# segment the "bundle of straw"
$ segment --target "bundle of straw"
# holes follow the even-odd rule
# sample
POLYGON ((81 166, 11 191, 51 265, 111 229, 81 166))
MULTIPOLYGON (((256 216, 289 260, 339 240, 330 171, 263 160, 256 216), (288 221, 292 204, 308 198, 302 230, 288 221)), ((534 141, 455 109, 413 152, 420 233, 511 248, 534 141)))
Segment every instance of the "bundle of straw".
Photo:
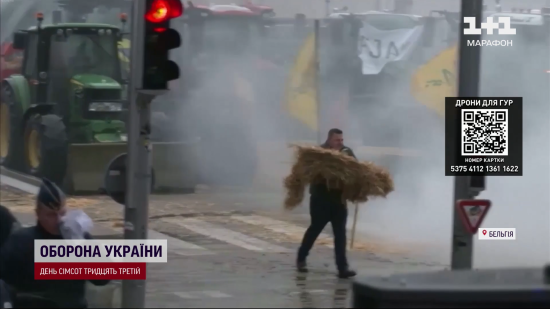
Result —
POLYGON ((343 202, 362 203, 367 201, 369 197, 381 196, 385 197, 395 189, 392 177, 386 169, 371 162, 360 162, 352 157, 340 152, 315 146, 289 145, 295 149, 295 161, 290 174, 284 180, 284 186, 288 192, 284 204, 286 209, 292 209, 301 204, 306 186, 324 181, 329 190, 341 190, 343 202))

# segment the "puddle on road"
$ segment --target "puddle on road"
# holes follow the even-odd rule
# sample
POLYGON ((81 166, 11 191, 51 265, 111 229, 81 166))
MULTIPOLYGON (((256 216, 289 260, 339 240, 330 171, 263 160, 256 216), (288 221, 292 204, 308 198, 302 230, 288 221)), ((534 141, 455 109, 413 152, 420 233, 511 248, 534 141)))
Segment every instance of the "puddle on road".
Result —
POLYGON ((321 281, 316 278, 316 280, 309 280, 307 274, 297 274, 295 280, 297 290, 293 291, 288 294, 289 297, 296 298, 299 303, 301 308, 348 308, 350 303, 351 291, 351 280, 335 279, 334 278, 321 281))

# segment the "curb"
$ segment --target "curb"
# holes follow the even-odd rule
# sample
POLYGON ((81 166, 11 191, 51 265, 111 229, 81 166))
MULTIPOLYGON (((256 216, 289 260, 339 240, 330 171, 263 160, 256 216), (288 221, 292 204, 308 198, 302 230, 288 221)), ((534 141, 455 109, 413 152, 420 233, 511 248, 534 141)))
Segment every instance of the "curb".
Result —
POLYGON ((0 167, 0 174, 26 183, 35 186, 40 186, 42 182, 41 180, 35 177, 27 175, 7 169, 4 166, 0 167))

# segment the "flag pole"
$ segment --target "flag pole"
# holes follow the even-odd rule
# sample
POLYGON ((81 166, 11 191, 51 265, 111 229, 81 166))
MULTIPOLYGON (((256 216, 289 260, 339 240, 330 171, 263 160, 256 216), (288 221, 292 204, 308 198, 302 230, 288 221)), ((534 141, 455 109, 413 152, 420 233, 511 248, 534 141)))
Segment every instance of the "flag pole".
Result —
POLYGON ((321 131, 321 112, 320 95, 319 86, 320 86, 319 75, 320 65, 318 49, 319 51, 319 33, 320 23, 319 19, 314 19, 314 50, 315 72, 315 95, 317 119, 317 144, 322 144, 323 143, 321 131))
POLYGON ((358 214, 358 203, 355 203, 354 206, 355 206, 353 223, 352 227, 350 243, 350 249, 353 249, 355 237, 357 220, 358 214))

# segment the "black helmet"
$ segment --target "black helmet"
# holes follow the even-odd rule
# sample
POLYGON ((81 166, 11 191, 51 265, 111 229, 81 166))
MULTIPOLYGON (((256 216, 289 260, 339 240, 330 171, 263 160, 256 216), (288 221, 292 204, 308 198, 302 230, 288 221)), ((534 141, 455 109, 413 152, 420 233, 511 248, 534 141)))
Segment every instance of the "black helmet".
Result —
POLYGON ((44 178, 40 187, 37 197, 37 202, 49 208, 56 210, 60 209, 65 203, 65 195, 62 191, 56 184, 45 178, 44 178))

